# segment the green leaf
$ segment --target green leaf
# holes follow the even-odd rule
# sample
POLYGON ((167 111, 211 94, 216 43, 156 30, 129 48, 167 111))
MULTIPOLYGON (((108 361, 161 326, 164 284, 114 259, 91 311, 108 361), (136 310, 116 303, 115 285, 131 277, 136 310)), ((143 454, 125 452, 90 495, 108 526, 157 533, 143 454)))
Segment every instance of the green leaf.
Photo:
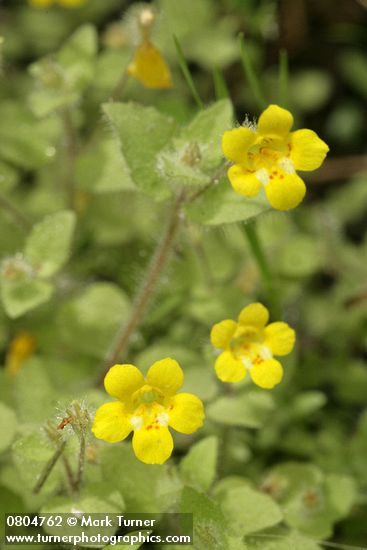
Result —
POLYGON ((197 489, 207 491, 210 487, 214 480, 216 475, 217 462, 218 458, 218 439, 214 436, 210 436, 200 441, 193 446, 185 457, 181 460, 180 469, 183 479, 189 484, 193 485, 197 489))
POLYGON ((247 198, 239 195, 231 188, 230 184, 226 178, 222 178, 219 183, 215 184, 192 203, 186 206, 185 211, 188 218, 197 223, 208 225, 218 225, 243 221, 249 221, 263 213, 270 211, 271 209, 264 195, 260 193, 257 197, 251 198, 247 198))
POLYGON ((41 123, 36 119, 34 115, 21 104, 8 100, 0 103, 0 118, 1 122, 0 131, 0 157, 12 164, 27 170, 31 170, 46 164, 55 153, 50 134, 50 129, 52 122, 47 121, 47 124, 41 123))
POLYGON ((279 523, 283 518, 282 512, 277 504, 267 495, 248 487, 242 487, 232 488, 221 497, 221 507, 229 527, 235 535, 242 536, 262 530, 273 526, 279 523))
POLYGON ((16 417, 15 412, 4 404, 0 402, 0 453, 6 450, 11 444, 14 438, 17 428, 17 421, 16 417))
POLYGON ((180 512, 193 514, 194 526, 194 538, 195 550, 206 550, 209 548, 212 550, 228 550, 228 535, 231 534, 227 530, 227 524, 220 508, 218 504, 203 494, 198 492, 191 488, 184 488, 181 501, 180 512))
POLYGON ((122 154, 117 140, 109 137, 99 143, 92 149, 79 156, 76 165, 76 180, 79 188, 90 192, 99 193, 106 193, 136 189, 134 183, 132 182, 126 162, 122 154))
POLYGON ((220 397, 207 407, 207 414, 208 418, 216 422, 227 425, 248 427, 249 428, 258 428, 262 426, 275 406, 272 396, 266 393, 252 390, 246 393, 235 396, 228 396, 220 397))
POLYGON ((129 168, 132 179, 141 190, 157 199, 161 199, 170 195, 169 190, 162 182, 157 169, 157 155, 166 145, 172 136, 175 129, 175 122, 172 118, 162 114, 152 107, 145 107, 131 102, 131 103, 104 104, 103 109, 115 132, 117 139, 119 139, 123 155, 129 168))
POLYGON ((111 472, 116 472, 115 485, 125 499, 127 511, 130 513, 159 513, 171 510, 181 490, 181 484, 172 468, 168 469, 166 465, 148 465, 144 464, 137 459, 132 451, 130 443, 112 447, 103 447, 101 454, 101 462, 103 477, 106 481, 111 480, 111 472))
POLYGON ((326 476, 325 482, 327 498, 335 519, 339 520, 347 516, 356 501, 358 490, 356 482, 353 478, 347 476, 343 476, 335 474, 330 474, 326 476))
POLYGON ((58 54, 57 58, 61 66, 64 70, 67 81, 70 87, 78 91, 82 91, 91 81, 93 77, 95 68, 95 58, 97 53, 98 41, 98 37, 95 27, 89 24, 86 24, 77 30, 66 43, 58 54))
POLYGON ((45 365, 38 359, 33 358, 28 360, 26 364, 17 375, 14 382, 14 394, 16 406, 20 421, 27 423, 35 423, 44 422, 48 417, 54 413, 54 409, 60 396, 55 393, 50 380, 47 374, 45 365))
POLYGON ((53 285, 47 282, 33 278, 31 275, 24 274, 14 279, 8 279, 3 276, 1 279, 1 296, 5 311, 12 318, 17 318, 29 311, 46 302, 50 299, 53 293, 53 285))
POLYGON ((271 538, 271 533, 265 538, 260 536, 257 538, 256 536, 252 537, 246 537, 247 550, 322 550, 321 546, 312 540, 296 532, 286 535, 274 535, 273 539, 269 541, 271 538))
POLYGON ((95 283, 88 286, 84 292, 62 306, 56 321, 59 328, 61 339, 74 349, 92 356, 103 357, 117 330, 128 314, 129 304, 125 294, 115 285, 111 283, 95 283))
POLYGON ((48 216, 34 227, 26 242, 25 251, 25 255, 36 271, 39 277, 49 277, 55 274, 62 267, 69 257, 71 244, 76 221, 75 214, 71 211, 66 210, 48 216))
MULTIPOLYGON (((13 459, 18 472, 18 477, 27 490, 32 489, 35 485, 37 480, 44 468, 55 452, 56 447, 52 446, 44 433, 39 428, 32 432, 27 431, 26 435, 19 437, 14 444, 12 449, 13 459)), ((46 481, 42 489, 42 494, 48 494, 54 491, 58 486, 61 480, 60 472, 57 464, 46 481)))
MULTIPOLYGON (((103 550, 126 550, 126 544, 122 545, 118 544, 115 544, 111 545, 105 546, 103 550)), ((149 535, 152 531, 147 531, 142 530, 138 531, 134 531, 130 532, 127 534, 131 537, 139 536, 141 534, 145 536, 149 535)), ((137 550, 142 547, 144 543, 143 542, 139 543, 132 544, 129 543, 128 548, 132 550, 137 550)))
POLYGON ((232 103, 227 99, 222 99, 204 110, 200 111, 196 116, 180 133, 179 140, 185 143, 198 143, 201 147, 202 151, 203 163, 204 167, 216 167, 223 158, 223 154, 221 148, 221 139, 224 131, 230 129, 233 123, 233 110, 232 103))

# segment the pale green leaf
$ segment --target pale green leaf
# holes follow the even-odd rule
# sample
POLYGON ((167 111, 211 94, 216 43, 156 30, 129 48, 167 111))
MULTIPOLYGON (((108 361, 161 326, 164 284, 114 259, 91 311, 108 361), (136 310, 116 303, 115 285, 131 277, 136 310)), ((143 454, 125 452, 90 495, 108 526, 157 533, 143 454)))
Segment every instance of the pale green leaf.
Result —
POLYGON ((17 421, 15 412, 7 406, 0 401, 0 453, 4 451, 9 447, 13 440, 16 432, 17 426, 17 421))
POLYGON ((51 283, 36 279, 31 276, 26 275, 13 279, 1 278, 1 296, 5 311, 12 318, 16 318, 48 301, 51 297, 53 293, 53 287, 51 283))
POLYGON ((226 178, 222 178, 219 182, 214 185, 194 201, 190 204, 186 206, 185 211, 189 219, 195 222, 207 225, 218 225, 243 221, 249 221, 266 212, 271 210, 269 205, 265 198, 261 193, 257 196, 252 198, 247 198, 240 195, 235 192, 226 178))
POLYGON ((123 155, 129 168, 132 179, 140 189, 158 199, 166 198, 170 193, 166 185, 162 182, 157 169, 157 155, 166 145, 172 136, 175 128, 175 120, 159 112, 152 107, 146 107, 133 103, 116 103, 114 104, 104 104, 103 109, 115 132, 117 139, 119 139, 123 155))
POLYGON ((220 497, 221 505, 225 518, 234 534, 241 536, 259 531, 273 526, 279 523, 283 517, 282 513, 278 505, 272 500, 270 496, 264 494, 249 487, 241 487, 233 488, 220 497))
POLYGON ((71 211, 63 211, 48 216, 38 224, 34 226, 31 233, 27 239, 25 249, 25 255, 28 260, 36 271, 37 275, 41 277, 49 277, 55 274, 63 265, 69 257, 72 239, 76 221, 75 214, 71 211))
POLYGON ((257 428, 261 427, 269 416, 274 407, 274 402, 272 396, 266 393, 252 390, 247 393, 234 396, 224 396, 217 399, 207 407, 207 417, 214 421, 225 425, 240 426, 251 428, 257 428))
POLYGON ((180 464, 180 469, 182 476, 186 483, 193 485, 196 489, 207 491, 215 479, 218 456, 218 439, 214 436, 210 436, 200 441, 190 448, 189 452, 182 460, 180 464))

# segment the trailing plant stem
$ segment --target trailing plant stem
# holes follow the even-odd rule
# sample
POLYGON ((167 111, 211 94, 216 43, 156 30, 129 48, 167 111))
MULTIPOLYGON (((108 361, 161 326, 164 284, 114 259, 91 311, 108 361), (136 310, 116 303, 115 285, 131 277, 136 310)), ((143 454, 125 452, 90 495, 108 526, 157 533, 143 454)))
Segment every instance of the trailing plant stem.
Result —
POLYGON ((144 281, 134 300, 131 312, 127 322, 120 327, 113 344, 108 352, 103 365, 101 382, 110 367, 119 359, 121 360, 127 353, 131 339, 135 331, 140 324, 146 311, 148 305, 154 294, 163 270, 169 258, 181 220, 180 218, 181 208, 184 198, 181 194, 176 200, 173 206, 171 215, 166 230, 157 246, 156 250, 153 256, 144 281))
POLYGON ((44 469, 33 490, 33 494, 38 494, 42 488, 52 471, 57 462, 61 456, 65 448, 67 441, 61 441, 58 446, 54 454, 46 465, 44 469))

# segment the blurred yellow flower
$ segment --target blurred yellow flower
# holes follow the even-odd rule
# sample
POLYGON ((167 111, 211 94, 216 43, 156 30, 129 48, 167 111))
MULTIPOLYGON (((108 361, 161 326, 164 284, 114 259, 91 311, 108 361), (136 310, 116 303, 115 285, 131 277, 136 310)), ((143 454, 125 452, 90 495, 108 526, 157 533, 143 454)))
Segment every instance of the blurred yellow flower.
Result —
POLYGON ((211 342, 217 348, 224 350, 218 357, 215 363, 216 374, 222 382, 239 382, 245 377, 248 370, 254 383, 264 389, 271 389, 283 379, 283 368, 279 361, 275 360, 273 356, 283 356, 288 354, 292 351, 295 341, 295 331, 285 322, 276 322, 268 324, 269 316, 268 310, 261 303, 254 303, 245 307, 241 312, 237 322, 230 320, 224 320, 214 325, 211 331, 211 342))
POLYGON ((58 4, 63 7, 70 8, 76 8, 82 6, 88 0, 28 0, 29 4, 33 7, 40 8, 47 8, 55 4, 58 4))
POLYGON ((185 393, 176 394, 182 385, 184 377, 182 369, 176 361, 168 357, 154 363, 150 368, 145 379, 139 369, 132 364, 115 365, 108 372, 103 383, 108 394, 119 400, 107 403, 98 408, 93 422, 92 431, 97 438, 112 443, 122 441, 134 430, 132 444, 136 457, 143 462, 149 464, 163 464, 170 456, 173 449, 173 440, 168 427, 185 434, 191 434, 202 426, 204 418, 204 409, 201 400, 193 394, 185 393))
POLYGON ((142 83, 146 88, 159 89, 169 88, 172 87, 172 83, 171 74, 168 66, 158 49, 149 42, 143 42, 136 50, 132 61, 128 67, 128 74, 142 83))
POLYGON ((31 356, 32 356, 36 348, 36 341, 29 333, 21 332, 16 335, 10 343, 6 357, 5 365, 5 369, 8 374, 12 376, 16 375, 22 367, 25 361, 31 356))
POLYGON ((225 156, 234 163, 228 170, 228 177, 233 187, 236 192, 247 197, 252 197, 258 194, 262 185, 272 207, 279 210, 288 210, 294 208, 303 200, 306 190, 303 180, 296 174, 296 170, 311 171, 320 167, 324 160, 329 149, 326 143, 318 137, 316 133, 311 130, 305 129, 290 132, 293 122, 293 116, 289 111, 276 105, 270 105, 260 116, 257 126, 251 123, 225 132, 222 139, 222 149, 225 156))

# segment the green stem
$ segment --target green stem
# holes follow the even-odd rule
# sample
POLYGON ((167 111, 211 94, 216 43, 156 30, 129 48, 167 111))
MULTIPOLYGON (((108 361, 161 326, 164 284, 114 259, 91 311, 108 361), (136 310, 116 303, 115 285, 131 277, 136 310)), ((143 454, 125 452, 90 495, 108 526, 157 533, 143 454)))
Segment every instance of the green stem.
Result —
POLYGON ((121 360, 125 357, 128 351, 132 336, 144 317, 148 306, 157 288, 163 270, 166 265, 172 251, 176 236, 181 223, 181 208, 184 198, 181 194, 176 200, 173 206, 171 214, 166 230, 157 246, 156 250, 153 256, 144 281, 134 300, 130 315, 127 321, 122 324, 107 354, 102 367, 100 382, 103 382, 104 377, 109 368, 120 359, 121 360))
POLYGON ((46 465, 44 469, 33 490, 33 494, 38 494, 51 473, 57 462, 61 456, 64 450, 66 445, 66 441, 61 441, 59 445, 54 454, 46 465))
POLYGON ((226 82, 220 69, 216 67, 213 70, 213 77, 215 93, 215 96, 217 100, 225 99, 229 97, 229 91, 226 82))
POLYGON ((279 308, 277 292, 275 286, 275 279, 266 255, 263 249, 262 244, 258 236, 255 220, 253 222, 242 225, 243 230, 254 259, 258 267, 262 277, 266 291, 267 296, 269 301, 272 305, 274 315, 279 314, 279 308))
POLYGON ((261 87, 258 77, 257 77, 249 55, 248 50, 245 43, 244 34, 240 32, 239 39, 240 51, 242 66, 254 99, 256 102, 259 109, 262 110, 267 106, 267 101, 261 87))
POLYGON ((279 94, 279 104, 286 108, 288 105, 288 88, 289 78, 288 55, 286 49, 281 49, 279 56, 279 74, 278 78, 279 94))
POLYGON ((74 180, 75 162, 78 154, 79 144, 78 134, 75 128, 70 109, 66 108, 60 111, 60 114, 63 126, 65 139, 65 146, 67 162, 67 170, 65 184, 65 189, 69 206, 73 209, 74 205, 75 182, 74 180))
POLYGON ((128 65, 127 65, 121 76, 121 77, 112 92, 110 98, 113 102, 121 101, 123 95, 128 81, 129 80, 128 65))
POLYGON ((204 105, 202 101, 195 85, 194 81, 192 77, 182 49, 177 37, 174 34, 173 37, 175 44, 179 62, 181 70, 186 81, 196 102, 199 109, 203 109, 204 105))

